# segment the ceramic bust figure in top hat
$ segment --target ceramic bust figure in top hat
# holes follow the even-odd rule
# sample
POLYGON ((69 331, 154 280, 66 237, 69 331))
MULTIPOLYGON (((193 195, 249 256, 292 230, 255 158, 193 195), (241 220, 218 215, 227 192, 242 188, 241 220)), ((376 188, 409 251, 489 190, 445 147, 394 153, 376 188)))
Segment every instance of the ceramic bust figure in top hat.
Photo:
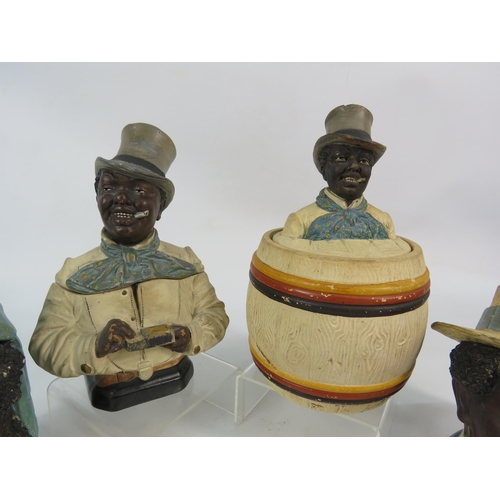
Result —
POLYGON ((373 117, 370 111, 362 106, 353 104, 334 108, 328 115, 325 121, 326 135, 319 138, 314 147, 313 156, 316 167, 327 183, 327 187, 322 189, 315 203, 306 207, 289 217, 282 231, 283 236, 315 241, 322 240, 357 239, 379 240, 396 238, 393 224, 389 215, 368 204, 364 198, 363 194, 369 182, 373 167, 385 152, 386 147, 371 139, 371 128, 373 117))
POLYGON ((326 134, 317 140, 313 150, 314 164, 328 185, 320 191, 315 202, 290 215, 282 228, 266 232, 252 259, 247 302, 247 317, 250 347, 255 364, 284 396, 304 406, 322 411, 342 413, 356 413, 376 408, 404 386, 412 371, 425 334, 430 283, 421 248, 415 243, 397 236, 390 216, 369 204, 363 197, 374 167, 386 150, 385 146, 371 139, 372 113, 363 106, 352 104, 335 107, 325 119, 326 134))
POLYGON ((433 329, 459 342, 450 354, 451 363, 450 370, 452 377, 452 384, 457 404, 457 416, 464 425, 464 429, 454 434, 469 437, 500 437, 500 287, 498 287, 490 307, 486 308, 475 329, 440 322, 436 322, 431 325, 433 329))
POLYGON ((59 377, 85 376, 92 404, 100 409, 114 411, 183 390, 194 372, 189 357, 211 348, 223 338, 228 322, 223 303, 218 299, 199 259, 189 247, 183 248, 161 241, 154 226, 174 197, 174 185, 165 175, 176 155, 175 147, 169 136, 156 127, 142 122, 124 127, 118 154, 110 160, 98 157, 95 163, 97 204, 103 223, 100 246, 79 257, 66 260, 49 291, 30 344, 30 354, 42 368, 59 377))

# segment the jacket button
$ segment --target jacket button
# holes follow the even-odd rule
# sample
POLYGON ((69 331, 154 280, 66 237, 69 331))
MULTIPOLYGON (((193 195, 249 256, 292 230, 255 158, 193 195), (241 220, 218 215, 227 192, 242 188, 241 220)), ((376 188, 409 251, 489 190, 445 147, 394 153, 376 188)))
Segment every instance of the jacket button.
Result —
POLYGON ((195 353, 193 354, 197 354, 199 353, 201 349, 200 350, 200 346, 196 346, 193 351, 195 353))
POLYGON ((127 295, 127 291, 125 290, 123 290, 122 293, 122 295, 127 295))
POLYGON ((133 317, 132 316, 131 321, 135 321, 136 319, 137 318, 133 317))
POLYGON ((86 374, 89 374, 93 371, 92 370, 90 366, 86 364, 82 364, 80 368, 81 368, 82 372, 86 374))

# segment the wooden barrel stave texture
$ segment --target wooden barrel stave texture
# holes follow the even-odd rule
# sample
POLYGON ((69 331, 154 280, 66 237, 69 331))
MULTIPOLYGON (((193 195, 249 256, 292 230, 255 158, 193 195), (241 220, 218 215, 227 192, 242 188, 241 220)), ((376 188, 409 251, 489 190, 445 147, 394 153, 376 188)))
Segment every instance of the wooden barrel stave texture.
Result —
POLYGON ((430 281, 420 246, 408 241, 413 251, 405 255, 359 263, 359 259, 348 258, 344 259, 319 257, 279 246, 272 241, 273 230, 264 235, 262 242, 252 260, 247 302, 247 315, 250 348, 255 362, 277 391, 294 402, 318 410, 336 413, 357 413, 377 407, 404 386, 413 368, 424 338, 427 322, 430 281), (316 277, 322 272, 329 278, 320 280, 316 277))

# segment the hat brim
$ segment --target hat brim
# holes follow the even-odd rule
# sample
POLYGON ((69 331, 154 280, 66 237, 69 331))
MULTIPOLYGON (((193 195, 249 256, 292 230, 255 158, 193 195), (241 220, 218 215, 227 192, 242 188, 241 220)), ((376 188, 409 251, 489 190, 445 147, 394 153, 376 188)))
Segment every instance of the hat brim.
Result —
POLYGON ((108 160, 101 157, 98 157, 95 162, 95 175, 97 176, 98 172, 103 169, 114 171, 127 176, 140 179, 145 180, 155 185, 166 193, 167 205, 168 207, 174 196, 175 192, 175 188, 172 182, 167 178, 154 173, 141 166, 120 160, 108 160))
POLYGON ((479 343, 489 345, 500 349, 500 332, 488 329, 473 329, 440 322, 434 322, 430 327, 442 334, 459 342, 465 341, 479 343))
POLYGON ((374 141, 369 141, 347 134, 331 133, 333 134, 327 134, 319 138, 314 146, 313 157, 317 168, 321 171, 321 168, 318 157, 322 149, 327 146, 333 144, 347 144, 371 151, 374 155, 374 163, 376 163, 386 151, 386 146, 383 145, 374 141))

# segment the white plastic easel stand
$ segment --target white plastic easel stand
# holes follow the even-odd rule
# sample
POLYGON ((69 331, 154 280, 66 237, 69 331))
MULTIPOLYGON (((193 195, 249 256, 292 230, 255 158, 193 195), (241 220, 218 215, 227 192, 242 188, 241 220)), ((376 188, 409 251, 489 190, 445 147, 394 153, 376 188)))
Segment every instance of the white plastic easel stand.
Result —
POLYGON ((378 437, 387 435, 394 415, 394 400, 398 395, 393 396, 384 404, 373 410, 351 415, 327 413, 302 407, 288 400, 276 392, 257 368, 253 362, 245 371, 236 378, 236 387, 234 421, 235 426, 240 426, 245 419, 245 425, 251 426, 253 422, 267 420, 269 430, 273 435, 294 436, 357 436, 378 437))
POLYGON ((50 384, 47 391, 51 432, 51 436, 120 436, 124 437, 135 436, 157 436, 180 435, 204 435, 207 431, 207 413, 211 415, 233 414, 234 402, 234 380, 240 372, 236 367, 206 354, 202 353, 191 358, 194 366, 194 375, 186 388, 178 393, 116 412, 110 412, 99 410, 91 406, 83 377, 67 379, 58 378, 50 384), (206 413, 207 405, 211 406, 210 411, 206 413), (184 423, 189 415, 189 421, 184 423))

